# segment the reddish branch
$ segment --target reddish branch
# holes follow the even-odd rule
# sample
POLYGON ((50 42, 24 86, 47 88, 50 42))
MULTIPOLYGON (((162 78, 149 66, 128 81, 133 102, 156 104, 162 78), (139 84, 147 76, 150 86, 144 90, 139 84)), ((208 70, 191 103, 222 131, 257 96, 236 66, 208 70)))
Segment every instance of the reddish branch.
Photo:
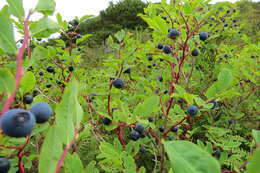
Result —
POLYGON ((22 45, 20 49, 19 50, 17 57, 16 74, 16 78, 15 89, 12 94, 8 98, 4 104, 4 106, 1 112, 1 114, 3 114, 9 110, 11 106, 15 99, 17 91, 18 91, 21 79, 23 75, 22 63, 24 52, 28 44, 28 41, 30 37, 29 32, 29 19, 32 13, 33 12, 29 12, 29 13, 27 17, 24 21, 24 37, 22 45))
POLYGON ((67 145, 65 149, 60 157, 60 158, 58 162, 55 170, 54 173, 59 173, 60 170, 62 166, 66 156, 69 152, 69 151, 72 146, 76 141, 78 137, 79 132, 77 127, 74 132, 74 136, 71 142, 68 144, 67 145))
POLYGON ((108 103, 107 110, 110 117, 112 117, 111 108, 110 109, 111 96, 111 92, 110 94, 112 87, 112 81, 110 78, 109 90, 108 99, 108 103))
POLYGON ((125 144, 123 136, 123 132, 125 124, 120 124, 119 127, 118 127, 116 132, 118 136, 118 138, 120 142, 123 146, 125 149, 125 144))

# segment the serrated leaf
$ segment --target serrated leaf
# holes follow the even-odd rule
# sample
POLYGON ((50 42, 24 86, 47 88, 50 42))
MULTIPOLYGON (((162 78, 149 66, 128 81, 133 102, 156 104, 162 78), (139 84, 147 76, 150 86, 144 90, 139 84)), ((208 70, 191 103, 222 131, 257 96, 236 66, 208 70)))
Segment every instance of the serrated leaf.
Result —
POLYGON ((135 115, 139 115, 148 116, 152 114, 152 113, 158 109, 159 100, 159 96, 153 96, 146 98, 143 103, 138 104, 135 109, 134 112, 135 115))
POLYGON ((10 94, 14 91, 15 87, 15 79, 12 74, 8 71, 1 69, 0 70, 0 93, 7 93, 8 95, 12 95, 10 94))
POLYGON ((207 90, 206 95, 208 98, 212 98, 213 97, 217 94, 222 92, 229 88, 231 85, 233 80, 233 76, 230 70, 229 70, 225 68, 219 73, 218 77, 218 81, 216 82, 207 90))
POLYGON ((38 0, 38 2, 36 6, 35 10, 45 15, 50 15, 54 13, 56 4, 54 0, 38 0))
POLYGON ((0 12, 0 47, 4 52, 11 54, 15 54, 17 50, 17 49, 14 37, 14 33, 13 26, 10 20, 9 19, 9 15, 6 9, 6 7, 4 7, 0 12))
POLYGON ((252 136, 253 134, 254 140, 257 142, 255 143, 260 143, 260 130, 254 130, 253 128, 252 132, 252 136))
POLYGON ((61 129, 56 126, 54 126, 50 128, 44 140, 43 144, 41 148, 41 152, 39 162, 39 173, 53 173, 56 167, 56 165, 62 153, 62 141, 60 137, 61 132, 62 133, 61 129))
POLYGON ((56 121, 57 125, 63 129, 62 135, 63 139, 62 141, 66 144, 68 144, 72 139, 74 135, 74 127, 78 125, 81 121, 83 116, 83 110, 78 101, 78 96, 79 86, 76 80, 72 80, 67 86, 63 95, 62 100, 56 109, 56 121), (67 127, 65 128, 62 127, 67 127))
POLYGON ((21 20, 22 19, 23 19, 25 14, 23 6, 23 1, 21 0, 6 0, 9 5, 9 8, 12 14, 21 20))
POLYGON ((175 173, 217 173, 221 172, 220 166, 217 161, 211 155, 194 144, 190 142, 186 141, 175 141, 171 142, 167 141, 168 142, 164 142, 164 146, 167 153, 169 157, 173 171, 175 173))
POLYGON ((37 38, 43 38, 48 37, 52 34, 59 31, 60 28, 59 25, 52 20, 46 16, 39 20, 30 24, 30 30, 33 36, 37 38))
POLYGON ((22 76, 20 87, 21 85, 20 89, 24 94, 31 91, 34 87, 36 83, 36 80, 34 74, 32 72, 28 71, 28 73, 27 71, 23 77, 22 76))
POLYGON ((79 156, 75 153, 73 155, 69 154, 66 157, 65 163, 64 165, 66 169, 67 173, 84 173, 84 168, 79 156))

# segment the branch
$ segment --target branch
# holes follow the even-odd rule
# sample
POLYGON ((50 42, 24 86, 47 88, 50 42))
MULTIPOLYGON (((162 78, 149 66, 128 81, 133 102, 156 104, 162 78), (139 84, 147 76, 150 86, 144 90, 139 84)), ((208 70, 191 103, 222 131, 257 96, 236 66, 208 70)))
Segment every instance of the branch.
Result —
POLYGON ((14 101, 16 96, 17 91, 18 91, 21 79, 23 75, 22 63, 24 52, 27 46, 29 38, 30 38, 29 31, 29 19, 33 12, 30 11, 27 17, 24 22, 24 36, 23 43, 20 49, 19 50, 17 57, 17 61, 16 70, 17 68, 16 75, 16 83, 15 89, 11 95, 11 97, 10 95, 6 101, 5 100, 4 106, 1 112, 1 113, 0 117, 2 115, 10 109, 10 107, 14 101))

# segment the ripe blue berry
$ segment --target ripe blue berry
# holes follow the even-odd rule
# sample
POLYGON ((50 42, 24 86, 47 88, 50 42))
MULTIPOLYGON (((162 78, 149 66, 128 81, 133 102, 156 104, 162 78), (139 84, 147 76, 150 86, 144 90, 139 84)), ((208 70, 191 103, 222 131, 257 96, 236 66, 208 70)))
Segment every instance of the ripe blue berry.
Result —
POLYGON ((213 109, 219 107, 219 105, 217 101, 215 100, 211 100, 210 103, 213 103, 213 107, 210 109, 213 109))
POLYGON ((151 60, 152 62, 153 58, 152 56, 148 56, 147 58, 150 62, 151 60))
POLYGON ((68 69, 70 72, 74 71, 74 67, 73 66, 69 66, 68 69))
POLYGON ((104 125, 108 125, 112 122, 111 121, 110 119, 105 117, 106 118, 102 118, 102 122, 104 125))
POLYGON ((127 69, 122 73, 129 74, 131 73, 131 69, 129 68, 127 69))
POLYGON ((169 29, 168 33, 168 37, 172 39, 173 39, 177 38, 180 34, 178 30, 173 28, 174 29, 169 29))
POLYGON ((171 54, 172 50, 170 46, 166 45, 163 47, 163 52, 166 54, 171 54))
POLYGON ((200 40, 205 41, 208 37, 208 33, 206 32, 201 32, 199 36, 200 40))
POLYGON ((194 49, 191 53, 192 56, 198 56, 199 54, 199 50, 198 49, 194 49))
POLYGON ((142 124, 138 124, 136 125, 134 130, 140 133, 140 134, 144 133, 144 130, 145 128, 142 124))
POLYGON ((112 83, 114 87, 120 89, 124 88, 124 81, 122 79, 118 78, 116 79, 112 82, 112 83))
POLYGON ((48 103, 44 102, 40 102, 35 104, 32 106, 31 112, 35 117, 37 123, 44 123, 48 121, 53 114, 53 110, 52 109, 49 105, 48 103))
POLYGON ((145 146, 141 146, 140 148, 140 152, 144 153, 145 151, 146 153, 146 147, 145 146))
POLYGON ((8 173, 9 170, 11 166, 9 160, 6 158, 0 157, 0 173, 8 173))
POLYGON ((5 135, 12 137, 18 138, 21 137, 25 137, 31 134, 32 131, 35 125, 35 118, 31 112, 21 109, 12 109, 2 115, 2 117, 0 120, 0 126, 2 129, 5 135))
POLYGON ((140 137, 140 135, 137 131, 133 130, 134 131, 130 132, 129 137, 131 140, 137 141, 140 137))
POLYGON ((159 127, 159 131, 162 133, 165 131, 165 127, 164 126, 160 126, 162 127, 159 127))
POLYGON ((33 97, 29 95, 25 95, 23 99, 23 102, 26 104, 31 104, 33 101, 33 97))
POLYGON ((157 46, 158 49, 163 49, 163 44, 159 43, 157 46))
POLYGON ((187 109, 188 114, 192 116, 195 116, 198 112, 198 107, 196 106, 189 106, 187 109))
POLYGON ((148 117, 148 121, 151 122, 153 122, 153 118, 152 117, 148 117))
POLYGON ((50 67, 47 67, 46 71, 47 69, 47 72, 52 73, 54 73, 54 68, 52 66, 48 66, 50 67))
POLYGON ((176 133, 178 131, 178 127, 172 127, 171 130, 172 132, 176 133))

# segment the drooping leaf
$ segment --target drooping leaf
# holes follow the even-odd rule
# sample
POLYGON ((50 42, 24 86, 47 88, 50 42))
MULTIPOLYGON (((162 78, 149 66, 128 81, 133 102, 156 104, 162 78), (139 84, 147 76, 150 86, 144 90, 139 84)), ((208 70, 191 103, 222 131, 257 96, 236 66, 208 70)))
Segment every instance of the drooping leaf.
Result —
POLYGON ((23 19, 25 14, 23 6, 23 0, 7 0, 8 4, 9 4, 9 8, 12 14, 18 18, 21 19, 23 19))
POLYGON ((49 15, 53 14, 55 10, 56 4, 54 0, 38 0, 38 2, 35 10, 45 15, 49 15))
POLYGON ((33 36, 37 38, 41 38, 48 37, 52 34, 58 31, 59 31, 60 28, 59 25, 52 20, 46 16, 37 21, 30 24, 30 30, 33 36))
POLYGON ((17 50, 17 49, 14 37, 14 33, 13 26, 9 18, 9 16, 8 12, 5 7, 0 11, 0 46, 0 48, 5 52, 11 54, 15 54, 17 50))
POLYGON ((190 142, 186 141, 175 141, 171 142, 167 141, 168 142, 164 142, 164 146, 167 153, 169 157, 173 171, 175 173, 218 173, 222 170, 220 170, 220 166, 217 161, 211 155, 194 144, 190 142))

